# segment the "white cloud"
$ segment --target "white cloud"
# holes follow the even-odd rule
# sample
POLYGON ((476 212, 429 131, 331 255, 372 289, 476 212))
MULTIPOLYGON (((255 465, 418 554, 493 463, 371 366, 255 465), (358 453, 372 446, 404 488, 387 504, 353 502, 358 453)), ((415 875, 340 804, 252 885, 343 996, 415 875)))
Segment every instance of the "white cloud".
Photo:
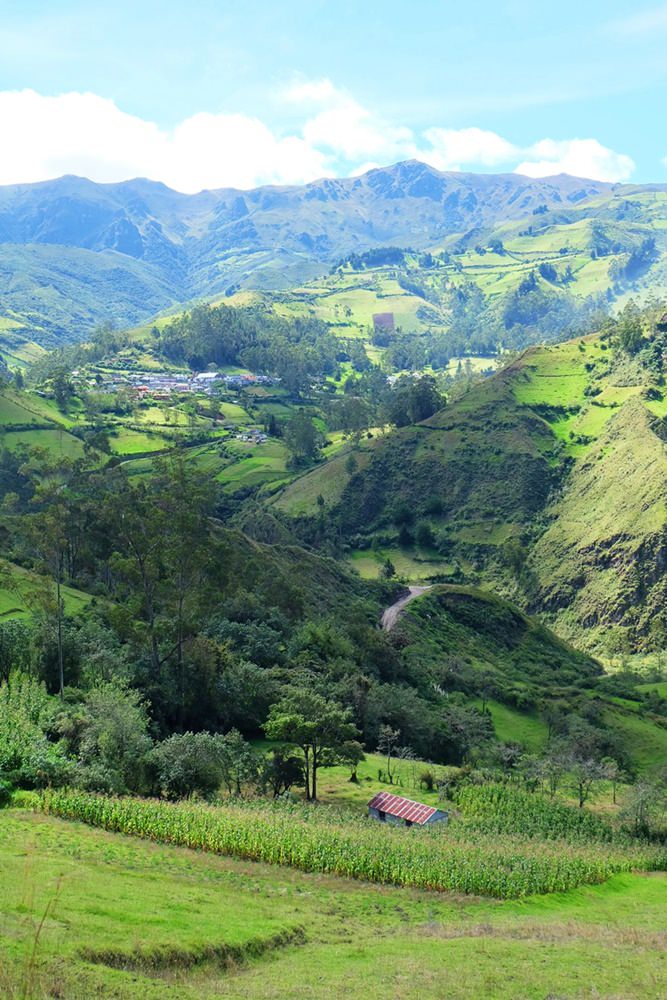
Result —
POLYGON ((401 159, 409 158, 417 154, 412 131, 407 127, 395 126, 377 121, 369 111, 352 99, 321 111, 305 123, 303 130, 304 139, 310 146, 326 149, 351 161, 363 159, 381 159, 388 163, 396 158, 401 159))
POLYGON ((603 181, 616 182, 628 180, 635 168, 634 161, 627 155, 615 152, 594 139, 577 139, 558 141, 551 139, 543 139, 525 152, 528 158, 516 167, 516 172, 535 178, 565 173, 575 176, 603 181))
POLYGON ((334 85, 330 79, 324 78, 317 80, 299 80, 283 91, 282 96, 284 100, 296 104, 316 104, 320 105, 333 104, 339 104, 347 99, 346 93, 334 85))
POLYGON ((121 111, 113 102, 93 94, 71 93, 49 98, 28 90, 0 93, 0 134, 3 140, 3 154, 0 158, 0 184, 38 181, 70 173, 81 174, 99 182, 110 182, 141 176, 160 181, 187 193, 210 187, 232 186, 249 187, 264 183, 301 183, 329 173, 324 154, 297 136, 277 137, 261 120, 243 115, 197 114, 183 121, 172 131, 161 130, 157 125, 121 111))
POLYGON ((141 176, 160 181, 182 192, 227 186, 247 188, 269 183, 304 183, 319 177, 357 174, 364 168, 417 157, 441 170, 493 168, 513 170, 536 177, 562 172, 604 180, 625 180, 635 167, 629 157, 602 146, 596 139, 541 140, 528 149, 521 149, 497 133, 474 127, 455 129, 433 126, 417 136, 411 128, 384 120, 327 79, 298 81, 280 96, 299 111, 299 124, 282 136, 258 118, 240 114, 197 113, 169 130, 120 110, 112 101, 91 93, 71 93, 50 97, 32 91, 0 92, 0 134, 2 141, 0 184, 35 182, 72 172, 105 183, 141 176))
POLYGON ((0 131, 3 149, 0 159, 0 180, 4 183, 36 181, 68 172, 88 173, 99 181, 117 180, 164 148, 163 136, 155 125, 120 111, 113 102, 89 93, 72 93, 56 97, 45 97, 30 90, 0 93, 0 131))
POLYGON ((297 135, 278 139, 269 128, 259 120, 241 115, 217 115, 201 113, 187 119, 176 128, 167 140, 167 161, 165 165, 165 182, 179 190, 189 191, 226 186, 246 188, 262 183, 302 183, 324 175, 328 172, 324 155, 297 135))
POLYGON ((514 145, 492 131, 487 131, 474 127, 457 130, 434 127, 427 130, 424 134, 431 147, 427 154, 427 162, 441 170, 460 170, 463 164, 476 164, 486 166, 495 166, 506 163, 521 153, 514 145))
POLYGON ((357 165, 364 160, 389 162, 393 159, 404 159, 416 155, 417 151, 412 130, 403 126, 397 126, 382 120, 362 105, 348 92, 335 86, 329 78, 323 78, 318 80, 298 81, 286 90, 282 95, 287 102, 307 107, 312 112, 303 125, 303 137, 308 144, 319 149, 325 149, 332 155, 343 158, 357 165))

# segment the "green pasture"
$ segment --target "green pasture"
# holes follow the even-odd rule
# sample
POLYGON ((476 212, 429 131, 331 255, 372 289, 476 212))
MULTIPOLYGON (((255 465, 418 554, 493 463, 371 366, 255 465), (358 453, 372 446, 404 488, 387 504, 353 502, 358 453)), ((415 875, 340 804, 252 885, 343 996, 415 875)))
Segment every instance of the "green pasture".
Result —
POLYGON ((0 394, 0 428, 15 425, 52 423, 59 427, 64 427, 68 429, 81 423, 83 415, 79 405, 75 405, 66 412, 60 411, 53 400, 34 392, 24 391, 19 392, 10 388, 5 388, 0 394))
POLYGON ((173 442, 157 433, 142 432, 129 429, 120 425, 117 429, 117 433, 112 433, 109 439, 112 452, 119 455, 131 455, 163 451, 173 446, 173 442))
POLYGON ((620 733, 632 755, 633 759, 639 768, 643 770, 663 766, 667 760, 667 729, 653 724, 650 720, 637 717, 634 710, 625 711, 611 709, 604 713, 607 721, 620 733))
POLYGON ((224 467, 215 477, 227 492, 234 492, 242 487, 254 486, 283 478, 286 473, 287 450, 282 442, 271 439, 260 445, 234 440, 229 442, 227 450, 239 459, 224 467))
MULTIPOLYGON (((486 704, 492 718, 495 732, 500 741, 519 743, 530 753, 538 753, 543 749, 548 737, 547 725, 536 715, 522 712, 509 706, 490 699, 486 704)), ((481 708, 481 701, 476 704, 481 708)))
POLYGON ((23 396, 19 397, 17 393, 5 389, 0 395, 0 427, 5 428, 17 425, 44 423, 44 418, 39 415, 32 409, 28 409, 23 402, 23 396))
POLYGON ((37 429, 39 430, 9 431, 0 434, 0 445, 12 450, 21 446, 44 449, 55 457, 65 457, 75 459, 83 456, 83 443, 76 437, 61 429, 37 429))
MULTIPOLYGON (((275 507, 293 516, 308 515, 313 516, 318 510, 317 498, 322 495, 326 506, 332 507, 339 501, 342 491, 351 477, 345 467, 348 455, 340 454, 329 458, 329 449, 326 453, 328 460, 300 476, 284 489, 273 502, 275 507)), ((368 451, 354 452, 359 470, 368 464, 370 456, 368 451)))
POLYGON ((582 401, 584 389, 589 381, 589 376, 577 356, 578 350, 571 341, 566 344, 537 348, 530 352, 523 368, 525 375, 524 379, 516 379, 513 386, 515 398, 520 403, 528 405, 538 404, 561 407, 579 405, 582 401))
POLYGON ((3 326, 3 318, 0 318, 0 356, 10 368, 24 369, 39 360, 46 353, 45 349, 36 343, 24 340, 20 337, 13 336, 7 333, 8 328, 3 326))
POLYGON ((157 405, 152 405, 145 407, 138 407, 132 416, 133 422, 162 428, 191 426, 192 423, 203 424, 208 423, 197 415, 192 416, 176 406, 168 405, 161 407, 157 405))
POLYGON ((353 551, 348 558, 349 564, 365 579, 377 579, 384 563, 388 559, 394 564, 397 577, 413 582, 427 580, 436 575, 452 573, 453 566, 435 554, 421 553, 419 549, 413 552, 392 545, 380 548, 353 551))
POLYGON ((655 691, 662 697, 667 698, 667 679, 666 681, 650 682, 638 685, 639 690, 647 693, 655 691))
POLYGON ((225 402, 220 405, 221 419, 227 422, 243 424, 250 422, 250 417, 244 407, 237 403, 225 402))

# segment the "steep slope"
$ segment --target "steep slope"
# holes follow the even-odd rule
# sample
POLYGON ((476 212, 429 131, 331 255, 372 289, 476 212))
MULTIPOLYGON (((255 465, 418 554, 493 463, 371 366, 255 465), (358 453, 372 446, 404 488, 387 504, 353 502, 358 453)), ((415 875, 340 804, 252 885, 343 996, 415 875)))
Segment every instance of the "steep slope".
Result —
POLYGON ((544 258, 572 252, 572 271, 583 292, 610 287, 609 265, 617 256, 622 262, 648 233, 657 240, 656 274, 664 264, 664 187, 617 186, 564 176, 535 180, 521 176, 442 173, 414 160, 347 179, 318 181, 301 187, 269 187, 248 191, 226 189, 185 196, 146 179, 101 185, 77 177, 0 188, 0 241, 6 279, 0 283, 0 318, 14 312, 27 317, 29 326, 45 340, 50 332, 74 338, 104 319, 126 324, 147 318, 176 301, 224 294, 238 287, 273 289, 294 286, 323 274, 348 254, 388 245, 426 249, 454 249, 468 255, 461 265, 488 291, 502 293, 508 274, 522 271, 544 258), (509 243, 507 254, 477 254, 493 234, 509 243), (109 271, 114 267, 121 292, 118 302, 110 302, 109 271), (63 306, 66 299, 84 302, 70 313, 63 306), (24 282, 10 280, 20 272, 24 282))
POLYGON ((455 656, 471 667, 474 672, 484 671, 496 694, 505 698, 523 691, 523 703, 537 702, 546 688, 566 689, 569 685, 600 676, 602 670, 595 660, 559 639, 550 630, 521 612, 518 608, 490 593, 464 586, 439 585, 413 601, 406 609, 397 626, 410 640, 410 655, 413 659, 432 664, 434 668, 446 662, 447 657, 455 656))
POLYGON ((609 421, 599 440, 574 467, 547 513, 551 521, 532 551, 528 562, 538 586, 535 604, 564 635, 584 638, 588 646, 606 645, 610 652, 631 646, 633 634, 648 647, 664 646, 667 636, 667 453, 664 422, 649 412, 638 398, 630 398, 609 421))
MULTIPOLYGON (((130 326, 178 301, 182 297, 183 287, 156 267, 115 250, 97 252, 87 249, 50 245, 0 245, 0 306, 20 318, 20 332, 23 338, 49 348, 57 346, 63 336, 69 340, 82 340, 96 325, 108 323, 118 328, 130 326)), ((16 337, 3 338, 2 319, 0 315, 0 343, 4 340, 9 354, 16 337)))
POLYGON ((631 765, 641 770, 663 762, 667 753, 667 728, 659 717, 643 710, 636 692, 628 698, 618 698, 608 693, 600 664, 590 656, 573 648, 540 623, 493 593, 466 586, 439 585, 410 602, 394 627, 406 662, 423 685, 427 681, 453 701, 461 697, 489 710, 497 737, 507 742, 518 743, 534 753, 542 750, 549 736, 544 714, 550 703, 577 714, 601 714, 610 739, 621 747, 631 765))
POLYGON ((340 613, 344 615, 354 603, 367 601, 371 614, 379 618, 381 609, 389 593, 387 586, 361 581, 337 561, 307 551, 297 545, 281 544, 272 545, 256 541, 240 531, 220 528, 218 539, 221 543, 220 558, 216 568, 220 598, 230 598, 242 592, 252 593, 266 606, 280 608, 294 618, 340 613))
POLYGON ((484 175, 441 173, 415 160, 348 179, 317 181, 304 186, 262 188, 246 191, 227 189, 187 196, 167 189, 164 185, 144 180, 102 185, 71 176, 52 181, 0 188, 0 242, 18 244, 58 244, 96 250, 111 249, 173 269, 183 265, 188 256, 200 267, 231 252, 248 254, 278 247, 291 254, 328 262, 345 253, 391 242, 425 247, 452 233, 495 225, 499 220, 518 219, 540 206, 573 205, 612 192, 612 185, 564 176, 537 181, 517 175, 484 175), (185 249, 188 240, 195 244, 195 251, 185 249))
POLYGON ((592 650, 661 649, 665 640, 664 600, 667 479, 664 432, 667 403, 649 373, 598 336, 529 350, 508 368, 480 384, 423 424, 402 429, 372 444, 355 474, 324 464, 295 482, 272 503, 286 514, 314 517, 317 494, 327 495, 332 515, 341 525, 355 557, 374 548, 387 557, 418 580, 437 579, 468 581, 498 590, 545 617, 560 634, 592 650), (417 544, 419 523, 430 526, 432 543, 426 548, 417 544), (335 470, 338 486, 329 480, 335 470))
POLYGON ((523 530, 545 503, 557 475, 558 461, 556 444, 546 422, 531 410, 518 408, 512 394, 512 371, 483 383, 463 399, 418 426, 402 429, 374 448, 371 461, 361 473, 353 477, 340 499, 348 530, 362 532, 372 528, 388 528, 405 505, 414 517, 427 517, 435 510, 450 539, 482 539, 494 523, 503 526, 504 535, 523 530))

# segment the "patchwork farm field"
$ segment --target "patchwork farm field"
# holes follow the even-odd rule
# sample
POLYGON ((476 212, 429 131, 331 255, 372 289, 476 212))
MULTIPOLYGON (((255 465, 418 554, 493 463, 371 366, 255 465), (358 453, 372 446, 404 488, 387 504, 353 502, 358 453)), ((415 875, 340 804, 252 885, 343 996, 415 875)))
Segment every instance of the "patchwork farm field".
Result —
POLYGON ((112 451, 117 454, 130 456, 136 454, 141 454, 162 451, 168 448, 172 442, 167 438, 157 433, 140 432, 127 428, 122 428, 110 434, 110 446, 112 451))
POLYGON ((0 812, 0 864, 5 888, 0 902, 0 983, 4 996, 63 997, 73 1000, 95 997, 124 1000, 212 1000, 217 997, 270 999, 344 997, 356 1000, 381 994, 396 997, 506 1000, 510 997, 542 1000, 546 995, 573 998, 597 996, 655 1000, 665 989, 664 875, 619 874, 603 885, 585 886, 563 893, 510 901, 365 884, 327 874, 313 874, 148 842, 14 809, 0 812))
MULTIPOLYGON (((542 410, 553 432, 564 444, 568 453, 576 457, 586 453, 589 447, 603 432, 610 419, 629 399, 644 397, 642 384, 626 384, 628 373, 609 371, 612 358, 605 342, 597 336, 589 336, 581 339, 529 350, 521 364, 521 371, 513 385, 514 396, 518 403, 542 410)), ((664 399, 643 399, 647 408, 658 416, 663 416, 667 406, 664 399)))
MULTIPOLYGON (((283 419, 291 415, 292 409, 281 401, 256 399, 249 410, 239 403, 227 400, 217 403, 214 420, 209 399, 202 396, 182 401, 177 397, 161 405, 154 403, 134 405, 128 414, 102 414, 101 423, 108 437, 108 455, 123 457, 132 475, 144 475, 152 469, 152 458, 179 445, 185 445, 189 457, 229 492, 293 478, 295 474, 287 471, 288 450, 280 440, 272 439, 259 443, 239 440, 236 436, 247 430, 260 431, 263 421, 271 414, 283 419)), ((83 440, 72 431, 88 433, 94 425, 84 411, 78 398, 74 398, 66 411, 59 410, 53 400, 33 392, 21 392, 5 387, 0 394, 0 446, 15 451, 18 447, 41 448, 55 458, 79 459, 85 454, 83 440)), ((332 434, 326 455, 335 454, 344 444, 340 434, 332 434)), ((98 458, 102 462, 109 458, 100 452, 98 458)))

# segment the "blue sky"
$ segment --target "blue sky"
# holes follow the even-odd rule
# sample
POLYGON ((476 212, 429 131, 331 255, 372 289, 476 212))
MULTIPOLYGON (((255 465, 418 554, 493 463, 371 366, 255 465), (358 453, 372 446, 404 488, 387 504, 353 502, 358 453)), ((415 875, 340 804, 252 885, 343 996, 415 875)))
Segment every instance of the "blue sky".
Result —
POLYGON ((609 180, 667 181, 667 136, 663 127, 667 94, 667 3, 629 5, 615 0, 540 5, 522 0, 462 2, 415 0, 410 3, 341 0, 213 2, 209 0, 96 3, 77 0, 0 0, 0 134, 3 138, 0 183, 32 181, 72 171, 104 181, 144 174, 183 190, 230 185, 245 187, 267 182, 301 182, 322 175, 341 175, 415 155, 442 169, 514 170, 538 176, 563 170, 609 180))

